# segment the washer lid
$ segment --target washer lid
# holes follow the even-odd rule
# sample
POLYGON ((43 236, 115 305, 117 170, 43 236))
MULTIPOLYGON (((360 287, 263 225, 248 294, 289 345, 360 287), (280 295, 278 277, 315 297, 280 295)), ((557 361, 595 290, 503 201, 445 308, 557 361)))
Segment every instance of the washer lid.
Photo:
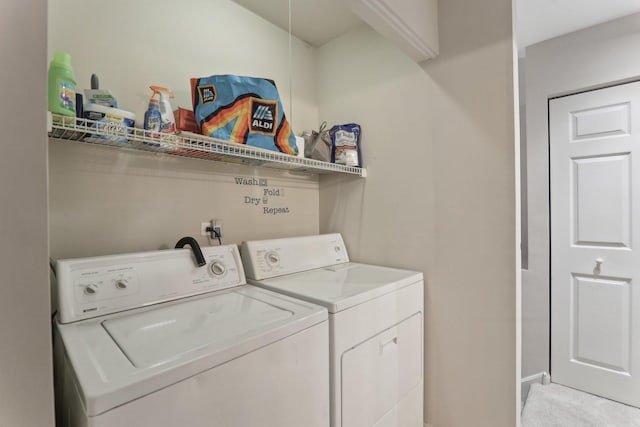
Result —
POLYGON ((329 313, 335 313, 412 284, 423 280, 423 274, 419 272, 358 263, 345 263, 329 267, 257 281, 249 280, 251 284, 285 294, 327 307, 329 313))
POLYGON ((65 351, 56 354, 64 354, 86 415, 95 416, 252 352, 328 320, 325 308, 262 289, 245 285, 231 290, 214 292, 210 294, 67 324, 56 323, 56 340, 61 339, 65 351))
POLYGON ((210 350, 231 344, 235 341, 241 340, 274 323, 292 317, 294 313, 290 310, 273 305, 254 298, 248 298, 241 294, 233 292, 218 296, 160 308, 145 312, 132 314, 104 321, 102 325, 134 366, 144 368, 166 363, 209 346, 210 350))

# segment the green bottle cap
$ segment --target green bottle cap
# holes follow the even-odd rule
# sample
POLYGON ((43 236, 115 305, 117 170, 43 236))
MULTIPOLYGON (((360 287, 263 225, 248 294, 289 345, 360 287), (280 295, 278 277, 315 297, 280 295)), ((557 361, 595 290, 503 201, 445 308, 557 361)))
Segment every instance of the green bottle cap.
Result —
POLYGON ((55 53, 54 51, 54 57, 52 62, 60 66, 71 68, 71 61, 70 56, 68 53, 60 51, 56 51, 55 53))

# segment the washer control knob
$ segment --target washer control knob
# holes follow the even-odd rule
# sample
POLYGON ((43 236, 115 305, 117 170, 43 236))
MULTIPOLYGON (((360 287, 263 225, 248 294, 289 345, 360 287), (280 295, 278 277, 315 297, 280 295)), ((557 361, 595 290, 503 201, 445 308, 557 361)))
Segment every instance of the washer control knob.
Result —
POLYGON ((215 261, 211 264, 210 269, 211 271, 214 275, 219 276, 223 275, 226 271, 226 267, 225 266, 222 262, 218 261, 215 261))
POLYGON ((128 287, 128 281, 124 279, 120 279, 115 282, 115 285, 116 289, 121 290, 126 290, 128 287))
POLYGON ((90 296, 92 296, 98 293, 98 286, 94 284, 89 284, 84 287, 84 294, 90 296))
POLYGON ((279 263, 280 259, 280 257, 278 253, 274 251, 272 251, 267 253, 265 257, 268 264, 271 265, 275 265, 279 263))

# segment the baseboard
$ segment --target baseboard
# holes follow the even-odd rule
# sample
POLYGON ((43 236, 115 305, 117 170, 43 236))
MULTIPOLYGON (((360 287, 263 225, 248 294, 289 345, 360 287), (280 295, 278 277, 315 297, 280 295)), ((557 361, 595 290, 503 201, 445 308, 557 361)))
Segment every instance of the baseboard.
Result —
POLYGON ((521 379, 521 384, 526 384, 530 385, 536 383, 547 384, 549 381, 550 377, 548 373, 546 372, 541 372, 521 379))
POLYGON ((550 381, 550 375, 546 372, 541 372, 521 379, 521 403, 523 406, 525 402, 528 395, 529 390, 532 384, 548 384, 550 381))

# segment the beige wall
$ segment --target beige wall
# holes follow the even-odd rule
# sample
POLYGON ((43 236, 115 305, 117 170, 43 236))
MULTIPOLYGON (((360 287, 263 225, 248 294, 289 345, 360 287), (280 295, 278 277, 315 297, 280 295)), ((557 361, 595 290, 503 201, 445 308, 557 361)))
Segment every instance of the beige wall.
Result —
POLYGON ((523 272, 523 301, 522 308, 523 330, 523 360, 522 375, 526 376, 549 370, 549 205, 547 103, 549 97, 577 92, 614 83, 640 78, 640 57, 637 50, 640 45, 640 14, 635 14, 534 45, 526 49, 526 91, 528 208, 529 270, 523 272))
POLYGON ((341 231, 352 256, 372 262, 402 267, 419 266, 421 271, 428 271, 433 253, 434 219, 434 178, 432 173, 433 151, 431 134, 433 130, 432 117, 433 105, 429 100, 434 90, 433 82, 421 67, 368 27, 364 26, 319 48, 318 97, 322 119, 334 124, 356 122, 362 126, 362 152, 368 176, 365 180, 333 176, 321 177, 321 232, 341 231))
MULTIPOLYGON (((55 258, 77 257, 172 247, 184 235, 194 236, 204 245, 212 243, 200 235, 200 223, 214 218, 223 220, 224 243, 239 243, 243 240, 282 237, 318 233, 318 177, 243 166, 119 151, 58 141, 51 144, 50 169, 51 256, 55 258), (254 177, 267 179, 268 189, 280 190, 280 196, 269 197, 268 205, 263 205, 264 187, 236 185, 237 177, 254 177), (264 207, 289 207, 289 214, 264 214, 264 207), (245 197, 261 198, 258 206, 245 202, 245 197)), ((286 112, 290 118, 293 105, 292 127, 297 132, 317 126, 318 119, 315 82, 315 49, 298 40, 293 39, 293 88, 289 84, 288 34, 229 0, 187 0, 175 5, 169 2, 115 0, 107 2, 95 0, 51 0, 49 17, 49 58, 56 49, 70 52, 79 88, 89 88, 91 72, 99 74, 102 88, 109 88, 119 100, 120 108, 135 111, 140 124, 150 95, 149 84, 160 84, 172 88, 176 96, 171 105, 191 108, 189 78, 230 73, 273 78, 277 83, 286 112), (116 32, 97 30, 112 27, 116 32)))
POLYGON ((190 159, 160 157, 154 154, 123 152, 103 147, 93 147, 65 141, 53 141, 50 146, 50 222, 51 256, 58 259, 170 248, 183 236, 193 236, 203 245, 218 244, 200 235, 200 224, 213 218, 223 220, 224 242, 238 244, 245 240, 314 234, 318 234, 318 177, 311 175, 291 175, 285 172, 190 159), (265 178, 268 186, 237 185, 236 178, 265 178), (264 213, 264 207, 288 207, 291 213, 277 215, 264 213), (265 189, 278 190, 279 196, 268 196, 268 205, 263 205, 265 189), (259 200, 259 205, 244 202, 247 197, 259 200))
POLYGON ((335 177, 322 177, 320 185, 320 231, 342 231, 354 260, 400 266, 426 272, 425 421, 436 427, 459 426, 513 427, 518 421, 516 358, 516 157, 514 141, 513 51, 510 1, 477 2, 466 0, 439 2, 440 56, 421 67, 396 52, 386 41, 364 27, 320 48, 318 97, 321 117, 332 122, 359 122, 363 127, 363 153, 370 176, 364 181, 335 177))
POLYGON ((2 274, 0 285, 0 426, 41 427, 53 426, 53 398, 47 233, 46 112, 46 2, 27 0, 7 0, 2 3, 0 14, 0 62, 2 66, 2 78, 0 82, 0 126, 2 130, 2 153, 0 157, 0 233, 3 243, 0 253, 0 270, 2 274))

